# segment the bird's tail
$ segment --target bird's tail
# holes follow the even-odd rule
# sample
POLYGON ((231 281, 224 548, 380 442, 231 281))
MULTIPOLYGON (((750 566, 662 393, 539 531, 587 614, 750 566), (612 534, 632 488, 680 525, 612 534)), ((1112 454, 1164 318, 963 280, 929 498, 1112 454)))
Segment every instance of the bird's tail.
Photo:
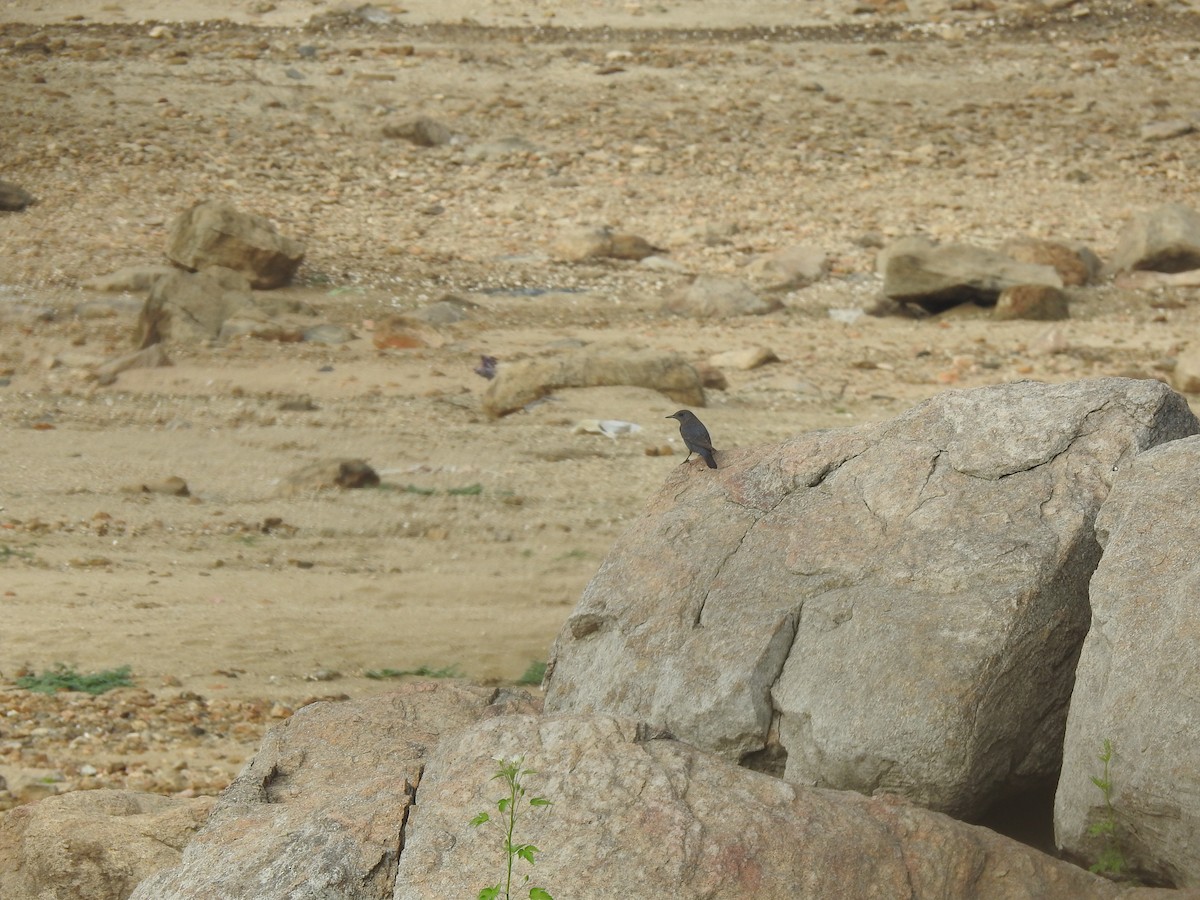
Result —
POLYGON ((703 448, 698 451, 703 457, 708 467, 712 469, 718 469, 714 456, 714 453, 713 449, 703 448))

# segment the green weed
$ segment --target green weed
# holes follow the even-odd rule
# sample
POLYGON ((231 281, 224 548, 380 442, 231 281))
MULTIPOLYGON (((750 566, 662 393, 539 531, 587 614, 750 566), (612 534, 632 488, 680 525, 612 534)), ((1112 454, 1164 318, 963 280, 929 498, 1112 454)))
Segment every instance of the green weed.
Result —
POLYGON ((547 662, 534 660, 529 665, 525 671, 518 680, 517 683, 521 685, 529 685, 540 686, 544 678, 547 667, 547 662))
POLYGON ((131 670, 129 666, 92 673, 80 673, 72 666, 59 663, 52 669, 44 671, 40 674, 18 677, 15 682, 19 687, 36 692, 49 694, 61 691, 75 691, 98 695, 117 688, 133 686, 133 682, 130 677, 131 670))
POLYGON ((1113 744, 1107 737, 1103 742, 1101 752, 1097 757, 1103 764, 1102 776, 1091 776, 1091 782, 1102 792, 1105 809, 1100 819, 1089 826, 1088 835, 1102 839, 1103 846, 1095 863, 1088 868, 1091 872, 1112 878, 1124 876, 1128 869, 1128 864, 1121 850, 1117 833, 1117 817, 1115 808, 1112 802, 1113 790, 1111 779, 1111 764, 1113 757, 1113 744))
POLYGON ((17 550, 6 544, 0 544, 0 563, 6 562, 15 557, 23 560, 29 562, 33 560, 33 554, 27 551, 17 550))
MULTIPOLYGON (((518 808, 526 793, 523 781, 526 776, 537 774, 532 770, 523 768, 524 756, 515 756, 510 758, 496 757, 497 770, 492 780, 504 781, 508 794, 496 801, 496 807, 500 815, 498 823, 504 831, 505 837, 503 847, 506 858, 506 872, 503 880, 494 885, 480 889, 476 900, 511 900, 514 863, 518 858, 524 860, 532 867, 535 863, 535 855, 541 851, 533 844, 516 844, 514 838, 518 808)), ((528 894, 529 900, 553 900, 553 896, 541 887, 529 886, 528 894)), ((492 820, 489 813, 485 811, 476 815, 469 823, 472 827, 478 827, 492 820)), ((528 800, 528 805, 535 808, 551 806, 551 801, 543 797, 534 797, 528 800)), ((518 890, 522 890, 529 884, 530 876, 526 873, 518 890)))
POLYGON ((441 668, 433 668, 424 664, 413 669, 402 670, 389 668, 373 670, 367 670, 363 673, 365 677, 378 680, 390 678, 396 678, 408 676, 415 676, 431 678, 459 678, 466 677, 456 664, 441 668))

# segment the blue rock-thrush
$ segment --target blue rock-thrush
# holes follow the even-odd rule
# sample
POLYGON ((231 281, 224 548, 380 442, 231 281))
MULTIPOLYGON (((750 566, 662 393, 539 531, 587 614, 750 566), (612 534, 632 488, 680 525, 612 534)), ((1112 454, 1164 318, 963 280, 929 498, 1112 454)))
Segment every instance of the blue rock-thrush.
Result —
POLYGON ((708 430, 695 414, 689 410, 683 409, 665 418, 676 419, 679 423, 681 436, 689 452, 683 463, 688 462, 693 452, 699 454, 704 460, 709 468, 716 469, 717 465, 714 456, 714 450, 708 430))

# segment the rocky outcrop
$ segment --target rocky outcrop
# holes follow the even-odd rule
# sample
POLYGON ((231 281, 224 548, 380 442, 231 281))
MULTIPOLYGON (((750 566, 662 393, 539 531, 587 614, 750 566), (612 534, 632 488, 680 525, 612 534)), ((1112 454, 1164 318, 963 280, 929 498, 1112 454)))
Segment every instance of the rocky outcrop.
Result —
POLYGON ((644 387, 661 392, 677 404, 692 406, 705 406, 705 400, 700 378, 695 369, 677 354, 648 350, 634 350, 621 347, 589 346, 577 350, 546 357, 501 364, 483 396, 482 407, 489 416, 498 417, 517 411, 532 402, 560 389, 621 385, 644 387))
POLYGON ((210 900, 214 897, 278 898, 295 897, 350 898, 391 898, 403 830, 427 756, 440 740, 487 714, 531 710, 528 698, 489 708, 496 691, 441 683, 411 684, 390 695, 343 703, 317 703, 303 708, 266 736, 262 748, 220 798, 206 826, 187 847, 180 865, 144 880, 132 896, 137 900, 210 900))
MULTIPOLYGON (((533 882, 557 897, 600 898, 656 896, 692 900, 743 900, 748 897, 909 897, 931 900, 1067 897, 1094 900, 1168 900, 1172 893, 1125 888, 1006 838, 889 796, 871 797, 792 784, 732 764, 630 719, 600 715, 542 716, 523 694, 489 704, 489 691, 426 683, 367 700, 307 707, 267 736, 262 749, 220 799, 203 832, 186 848, 182 864, 151 876, 132 894, 134 900, 233 897, 273 900, 314 896, 342 900, 425 900, 473 896, 504 876, 504 832, 496 821, 473 828, 476 813, 495 809, 506 788, 495 777, 498 759, 521 758, 527 799, 543 795, 551 805, 533 808, 522 802, 513 842, 538 847, 533 882)), ((520 884, 528 865, 518 858, 515 883, 520 884)))
POLYGON ((171 261, 191 272, 217 265, 242 273, 253 289, 268 289, 282 286, 288 283, 303 260, 306 249, 299 242, 279 234, 273 224, 265 218, 243 212, 225 201, 203 201, 181 214, 171 226, 166 254, 171 261))
POLYGON ((999 796, 1056 774, 1075 664, 1088 622, 1087 585, 1100 553, 1091 527, 1118 463, 1151 446, 1200 431, 1184 400, 1159 382, 1108 379, 1062 385, 1023 383, 944 393, 889 422, 873 427, 801 435, 773 448, 726 453, 719 473, 677 470, 643 515, 615 544, 555 642, 547 695, 548 710, 624 714, 656 724, 687 741, 800 783, 873 793, 896 792, 924 806, 966 817, 978 815, 999 796))
POLYGON ((1200 542, 1195 525, 1194 499, 1200 492, 1200 438, 1193 437, 1150 450, 1123 464, 1095 525, 1104 553, 1091 585, 1092 625, 1082 651, 1067 725, 1062 772, 1055 804, 1056 841, 1067 854, 1090 865, 1112 848, 1133 872, 1157 881, 1200 888, 1200 748, 1195 737, 1200 730, 1200 703, 1195 686, 1200 667, 1200 623, 1196 603, 1200 592, 1200 542), (1110 741, 1111 811, 1103 793, 1090 779, 1105 774, 1097 756, 1110 741), (1110 818, 1116 829, 1111 835, 1102 828, 1110 818))
MULTIPOLYGON (((482 722, 440 743, 425 771, 408 824, 396 879, 395 900, 467 897, 496 882, 502 871, 501 833, 491 825, 474 829, 467 824, 478 811, 492 809, 501 791, 493 756, 524 756, 530 794, 550 798, 552 806, 522 813, 514 837, 539 848, 532 881, 559 898, 671 897, 680 900, 744 900, 748 898, 954 898, 1081 897, 1097 900, 1127 896, 1125 889, 996 834, 911 805, 891 796, 876 798, 799 786, 733 766, 687 744, 659 736, 630 720, 597 715, 549 717, 507 716, 482 722)), ((528 869, 518 859, 517 882, 528 869)))
POLYGON ((161 795, 117 790, 75 791, 16 808, 0 816, 0 896, 12 900, 52 898, 85 898, 89 900, 123 900, 148 876, 179 863, 184 846, 202 824, 214 802, 212 798, 172 799, 161 795))

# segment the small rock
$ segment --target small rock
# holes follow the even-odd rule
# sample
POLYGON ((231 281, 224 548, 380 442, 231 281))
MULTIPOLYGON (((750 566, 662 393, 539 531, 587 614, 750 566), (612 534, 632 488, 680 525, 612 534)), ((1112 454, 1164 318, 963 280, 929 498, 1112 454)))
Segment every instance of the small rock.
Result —
POLYGON ((763 285, 766 290, 787 291, 803 287, 822 279, 828 272, 829 262, 826 253, 818 247, 800 244, 788 247, 757 257, 747 268, 747 273, 755 282, 763 285))
POLYGON ((777 355, 767 347, 758 347, 741 350, 733 350, 720 353, 710 357, 709 362, 712 366, 719 368, 731 368, 746 371, 755 369, 769 363, 778 361, 777 355))
POLYGON ((1140 136, 1143 141, 1152 142, 1167 140, 1187 135, 1195 131, 1196 127, 1193 122, 1181 119, 1148 123, 1141 128, 1140 136))
POLYGON ((1130 270, 1148 270, 1176 273, 1200 268, 1200 214, 1186 205, 1168 204, 1137 214, 1122 232, 1115 252, 1104 273, 1111 275, 1130 270))
POLYGON ((254 289, 269 289, 279 287, 289 282, 306 255, 304 246, 293 239, 280 235, 273 224, 265 218, 243 212, 225 201, 201 201, 179 216, 171 226, 166 253, 167 257, 182 267, 194 271, 211 266, 222 266, 242 273, 254 289))
POLYGON ((583 228, 567 232, 556 239, 551 248, 552 254, 557 258, 568 261, 581 261, 600 258, 609 258, 639 261, 663 251, 642 237, 631 234, 615 232, 606 227, 594 228, 583 228))
POLYGON ((303 342, 330 345, 346 343, 357 338, 352 330, 343 326, 325 323, 305 329, 302 333, 303 342))
POLYGON ((305 466, 283 478, 278 492, 283 496, 292 496, 309 491, 323 491, 337 488, 344 489, 375 487, 380 484, 379 476, 364 459, 333 459, 318 461, 305 466))
POLYGON ((1021 285, 1008 288, 1001 293, 993 310, 993 318, 1000 320, 1025 319, 1030 320, 1060 320, 1069 318, 1069 304, 1067 294, 1060 289, 1045 285, 1021 285))
POLYGON ((1191 346, 1177 357, 1176 364, 1170 378, 1170 382, 1173 388, 1179 392, 1193 394, 1200 394, 1200 344, 1191 346))
POLYGON ((12 183, 0 179, 0 211, 20 211, 35 202, 34 197, 22 188, 12 183))
POLYGON ((1059 242, 1026 238, 1019 238, 1004 243, 1000 249, 1003 254, 1019 262, 1052 267, 1058 272, 1064 286, 1084 286, 1097 276, 1101 268, 1100 260, 1087 248, 1074 248, 1059 242))
POLYGON ((783 303, 777 298, 763 299, 747 283, 739 279, 721 276, 701 275, 688 284, 671 293, 664 302, 664 311, 696 318, 726 318, 745 315, 763 315, 779 309, 783 303))
POLYGON ((435 326, 442 326, 455 324, 468 318, 480 309, 479 305, 469 300, 450 294, 433 303, 427 305, 412 313, 410 317, 418 319, 435 326))
POLYGON ((879 257, 884 267, 884 294, 892 299, 907 303, 914 303, 935 314, 962 303, 972 302, 992 304, 1007 287, 1030 284, 1062 288, 1062 280, 1053 267, 1022 263, 1000 253, 962 244, 936 246, 921 237, 903 239, 882 252, 879 257))
POLYGON ((372 340, 377 349, 411 349, 429 347, 442 347, 447 340, 436 328, 414 316, 402 315, 394 315, 386 318, 377 324, 372 340))
POLYGON ((728 381, 723 371, 719 368, 707 362, 693 363, 693 367, 696 371, 704 388, 724 391, 728 390, 728 381))
POLYGON ((449 127, 431 118, 422 116, 401 123, 385 125, 382 130, 383 136, 388 138, 405 140, 415 145, 423 147, 433 147, 448 144, 452 140, 453 134, 449 127))
POLYGON ((173 496, 187 497, 191 495, 185 480, 177 476, 170 476, 165 478, 142 483, 136 490, 142 493, 155 493, 173 496))

